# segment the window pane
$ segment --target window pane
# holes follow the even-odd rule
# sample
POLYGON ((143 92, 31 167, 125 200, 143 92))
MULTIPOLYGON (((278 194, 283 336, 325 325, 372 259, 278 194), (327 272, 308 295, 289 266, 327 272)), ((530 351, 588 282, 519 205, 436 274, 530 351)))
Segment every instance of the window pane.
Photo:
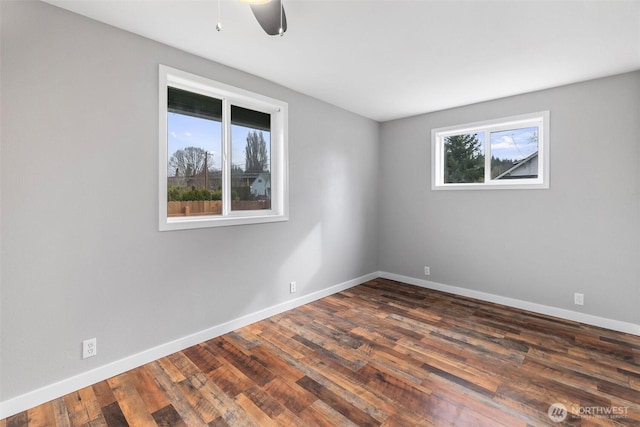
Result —
POLYGON ((538 126, 523 128, 495 132, 491 132, 490 136, 491 152, 491 178, 496 180, 515 179, 529 179, 538 177, 538 126))
POLYGON ((167 204, 168 217, 203 215, 220 215, 222 211, 222 182, 221 161, 222 145, 221 141, 222 131, 221 120, 222 100, 176 89, 170 87, 167 118, 167 204))
POLYGON ((472 133, 449 136, 444 139, 444 183, 480 183, 484 182, 484 161, 485 163, 484 148, 485 144, 484 137, 484 133, 472 133))
POLYGON ((271 209, 271 142, 270 115, 236 106, 231 106, 231 188, 232 210, 248 210, 271 209))

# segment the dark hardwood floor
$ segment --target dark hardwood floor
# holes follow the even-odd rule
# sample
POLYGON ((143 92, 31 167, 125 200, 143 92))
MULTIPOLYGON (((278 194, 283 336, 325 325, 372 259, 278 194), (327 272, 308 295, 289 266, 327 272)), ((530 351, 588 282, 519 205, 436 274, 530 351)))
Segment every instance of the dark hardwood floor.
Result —
POLYGON ((455 426, 640 425, 640 337, 381 279, 378 279, 232 332, 0 421, 0 427, 37 426, 280 426, 455 426), (555 407, 548 414, 551 404, 563 404, 568 414, 555 407))

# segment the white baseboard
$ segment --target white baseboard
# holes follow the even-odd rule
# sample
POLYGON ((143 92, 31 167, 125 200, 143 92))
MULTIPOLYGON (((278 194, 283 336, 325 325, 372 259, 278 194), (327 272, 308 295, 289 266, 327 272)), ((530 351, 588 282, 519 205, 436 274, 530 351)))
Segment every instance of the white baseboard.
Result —
POLYGON ((410 277, 387 272, 380 272, 380 277, 418 286, 463 296, 525 310, 591 325, 629 334, 640 335, 640 325, 597 316, 520 300, 478 291, 410 277))
POLYGON ((77 375, 10 399, 0 402, 0 420, 5 418, 91 385, 197 344, 283 312, 350 288, 379 277, 378 272, 374 272, 273 306, 229 321, 179 339, 172 341, 77 375))

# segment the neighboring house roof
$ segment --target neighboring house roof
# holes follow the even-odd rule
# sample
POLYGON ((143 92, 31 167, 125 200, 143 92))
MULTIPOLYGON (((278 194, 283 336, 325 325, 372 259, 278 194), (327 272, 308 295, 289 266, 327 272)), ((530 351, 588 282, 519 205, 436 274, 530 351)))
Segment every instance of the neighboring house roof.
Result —
POLYGON ((255 195, 262 195, 266 196, 270 195, 271 183, 271 177, 270 173, 260 173, 255 179, 251 185, 251 192, 255 195))
POLYGON ((532 175, 528 173, 522 173, 525 166, 529 166, 535 162, 536 164, 536 171, 537 169, 537 165, 538 151, 536 151, 513 166, 495 178, 497 180, 501 179, 518 178, 531 177, 532 175))
POLYGON ((261 173, 254 179, 253 183, 255 184, 259 182, 261 183, 263 182, 266 184, 270 184, 270 180, 271 176, 270 173, 261 173), (261 180, 263 181, 258 181, 261 180))

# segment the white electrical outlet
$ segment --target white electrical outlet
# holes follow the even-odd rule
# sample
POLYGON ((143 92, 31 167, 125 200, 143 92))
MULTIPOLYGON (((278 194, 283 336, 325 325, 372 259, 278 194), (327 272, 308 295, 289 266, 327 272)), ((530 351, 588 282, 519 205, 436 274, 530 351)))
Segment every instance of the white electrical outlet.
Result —
POLYGON ((290 293, 295 293, 297 290, 297 285, 295 281, 291 281, 289 285, 290 285, 290 293))
POLYGON ((96 337, 91 339, 85 340, 82 343, 82 358, 84 359, 96 356, 97 352, 97 341, 96 337))
POLYGON ((574 303, 577 305, 584 305, 584 294, 580 293, 575 293, 574 296, 574 303))
POLYGON ((426 276, 430 275, 430 267, 426 266, 424 268, 424 273, 426 276))

